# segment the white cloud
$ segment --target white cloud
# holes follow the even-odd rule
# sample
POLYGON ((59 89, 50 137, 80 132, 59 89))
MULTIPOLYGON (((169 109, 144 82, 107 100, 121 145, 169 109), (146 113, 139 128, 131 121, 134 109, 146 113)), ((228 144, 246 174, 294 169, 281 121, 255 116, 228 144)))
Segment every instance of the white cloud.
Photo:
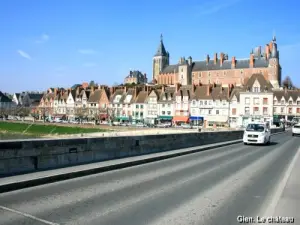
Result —
POLYGON ((19 50, 17 51, 20 56, 27 59, 31 60, 32 59, 30 55, 27 53, 21 50, 19 50))
POLYGON ((197 14, 202 15, 207 15, 219 12, 221 10, 237 3, 242 0, 230 0, 226 1, 213 1, 203 4, 196 8, 200 9, 197 13, 197 14))
POLYGON ((81 54, 96 54, 97 52, 95 50, 91 49, 80 49, 77 51, 81 54))
POLYGON ((87 62, 89 63, 84 63, 83 66, 86 67, 93 67, 97 66, 97 64, 92 62, 87 62))
POLYGON ((47 42, 50 38, 50 36, 46 34, 42 34, 38 39, 36 42, 37 43, 43 43, 47 42))

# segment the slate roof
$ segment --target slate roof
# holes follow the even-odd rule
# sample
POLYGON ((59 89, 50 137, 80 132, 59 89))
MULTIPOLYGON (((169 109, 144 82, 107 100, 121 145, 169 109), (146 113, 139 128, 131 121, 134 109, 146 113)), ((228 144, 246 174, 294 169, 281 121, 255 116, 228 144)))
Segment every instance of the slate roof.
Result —
POLYGON ((135 100, 135 103, 140 104, 141 104, 145 103, 148 96, 148 92, 146 91, 140 91, 137 96, 135 100))
POLYGON ((162 93, 160 94, 158 102, 161 103, 170 103, 174 101, 176 96, 175 91, 175 87, 165 87, 165 88, 164 92, 160 92, 162 93), (162 98, 165 97, 165 100, 162 98), (168 99, 171 97, 171 100, 168 99))
POLYGON ((280 90, 276 91, 273 91, 274 95, 274 97, 276 97, 279 102, 284 96, 285 101, 287 101, 291 98, 290 97, 294 100, 292 101, 297 101, 298 97, 300 98, 300 91, 298 90, 280 90))
MULTIPOLYGON (((199 71, 221 70, 230 70, 231 68, 231 64, 232 64, 231 60, 224 60, 222 65, 220 64, 220 60, 218 60, 216 64, 215 64, 213 59, 210 59, 208 65, 206 61, 207 60, 199 61, 194 61, 192 64, 192 72, 199 71)), ((254 68, 267 68, 269 64, 268 60, 267 60, 263 57, 258 57, 254 59, 254 68)), ((250 59, 237 59, 235 68, 238 69, 245 69, 250 68, 250 59)), ((164 68, 162 72, 163 73, 173 73, 177 73, 178 71, 179 64, 174 64, 176 65, 170 65, 164 68)))
POLYGON ((240 100, 240 92, 244 91, 244 88, 240 87, 234 87, 232 91, 231 92, 230 99, 231 101, 233 97, 236 96, 238 103, 240 100))
POLYGON ((155 56, 168 56, 168 52, 166 51, 163 41, 162 36, 161 34, 161 38, 160 43, 157 49, 155 56))
POLYGON ((138 71, 130 71, 129 75, 125 78, 132 78, 130 77, 139 78, 144 78, 144 74, 142 72, 138 71))
POLYGON ((212 89, 213 88, 208 85, 204 85, 202 86, 196 86, 194 94, 192 97, 193 100, 211 100, 213 99, 211 95, 207 95, 207 90, 209 87, 211 92, 212 89))
POLYGON ((266 80, 262 74, 253 74, 246 83, 245 86, 245 87, 249 87, 252 88, 256 80, 257 80, 262 88, 267 88, 267 90, 271 91, 273 87, 271 83, 269 82, 271 81, 266 80))
POLYGON ((90 94, 90 97, 88 98, 88 102, 99 102, 104 91, 103 89, 96 89, 98 90, 94 90, 94 92, 90 94))
POLYGON ((44 94, 34 93, 28 93, 29 98, 34 101, 35 100, 39 100, 39 102, 42 98, 44 94))
POLYGON ((12 100, 5 95, 0 91, 0 102, 12 102, 12 100))

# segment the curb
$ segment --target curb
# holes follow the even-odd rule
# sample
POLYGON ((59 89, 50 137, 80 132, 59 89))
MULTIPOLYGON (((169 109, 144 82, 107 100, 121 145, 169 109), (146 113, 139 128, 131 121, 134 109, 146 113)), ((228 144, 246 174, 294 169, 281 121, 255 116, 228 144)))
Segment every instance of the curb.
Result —
MULTIPOLYGON (((72 179, 104 172, 127 168, 135 166, 163 160, 168 159, 174 158, 182 156, 196 153, 216 148, 242 143, 243 139, 235 140, 229 142, 221 143, 213 146, 201 147, 199 145, 199 148, 187 151, 168 154, 166 155, 159 156, 143 159, 127 162, 121 163, 105 166, 88 169, 79 171, 71 172, 38 178, 31 180, 26 180, 0 185, 0 193, 3 193, 22 189, 32 187, 58 182, 60 181, 72 179)), ((271 136, 288 132, 286 131, 271 134, 271 136)))
POLYGON ((44 177, 38 178, 31 180, 19 181, 2 185, 0 185, 0 193, 3 193, 22 189, 47 184, 53 183, 65 180, 72 179, 89 175, 111 171, 119 169, 127 168, 135 166, 163 160, 196 153, 203 151, 235 144, 241 143, 243 139, 239 139, 228 143, 222 143, 214 146, 200 147, 196 149, 188 151, 175 153, 149 158, 143 159, 127 162, 116 164, 94 168, 78 171, 55 175, 44 177))

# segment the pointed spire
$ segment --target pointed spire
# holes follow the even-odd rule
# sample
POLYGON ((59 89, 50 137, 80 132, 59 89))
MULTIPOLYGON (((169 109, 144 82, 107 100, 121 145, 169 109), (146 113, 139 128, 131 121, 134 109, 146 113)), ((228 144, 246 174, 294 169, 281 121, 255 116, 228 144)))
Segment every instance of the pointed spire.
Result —
POLYGON ((163 42, 163 37, 161 33, 160 39, 160 43, 159 45, 156 53, 155 56, 168 56, 168 54, 166 50, 165 49, 163 42))
POLYGON ((276 36, 275 31, 273 31, 273 35, 272 42, 275 43, 276 41, 276 36))

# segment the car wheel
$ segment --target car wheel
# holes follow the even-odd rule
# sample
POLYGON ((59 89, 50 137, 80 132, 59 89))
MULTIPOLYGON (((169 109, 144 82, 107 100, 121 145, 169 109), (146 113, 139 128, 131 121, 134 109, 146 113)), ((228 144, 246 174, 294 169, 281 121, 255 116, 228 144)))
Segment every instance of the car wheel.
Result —
POLYGON ((247 145, 246 141, 245 143, 244 141, 244 145, 247 145))

